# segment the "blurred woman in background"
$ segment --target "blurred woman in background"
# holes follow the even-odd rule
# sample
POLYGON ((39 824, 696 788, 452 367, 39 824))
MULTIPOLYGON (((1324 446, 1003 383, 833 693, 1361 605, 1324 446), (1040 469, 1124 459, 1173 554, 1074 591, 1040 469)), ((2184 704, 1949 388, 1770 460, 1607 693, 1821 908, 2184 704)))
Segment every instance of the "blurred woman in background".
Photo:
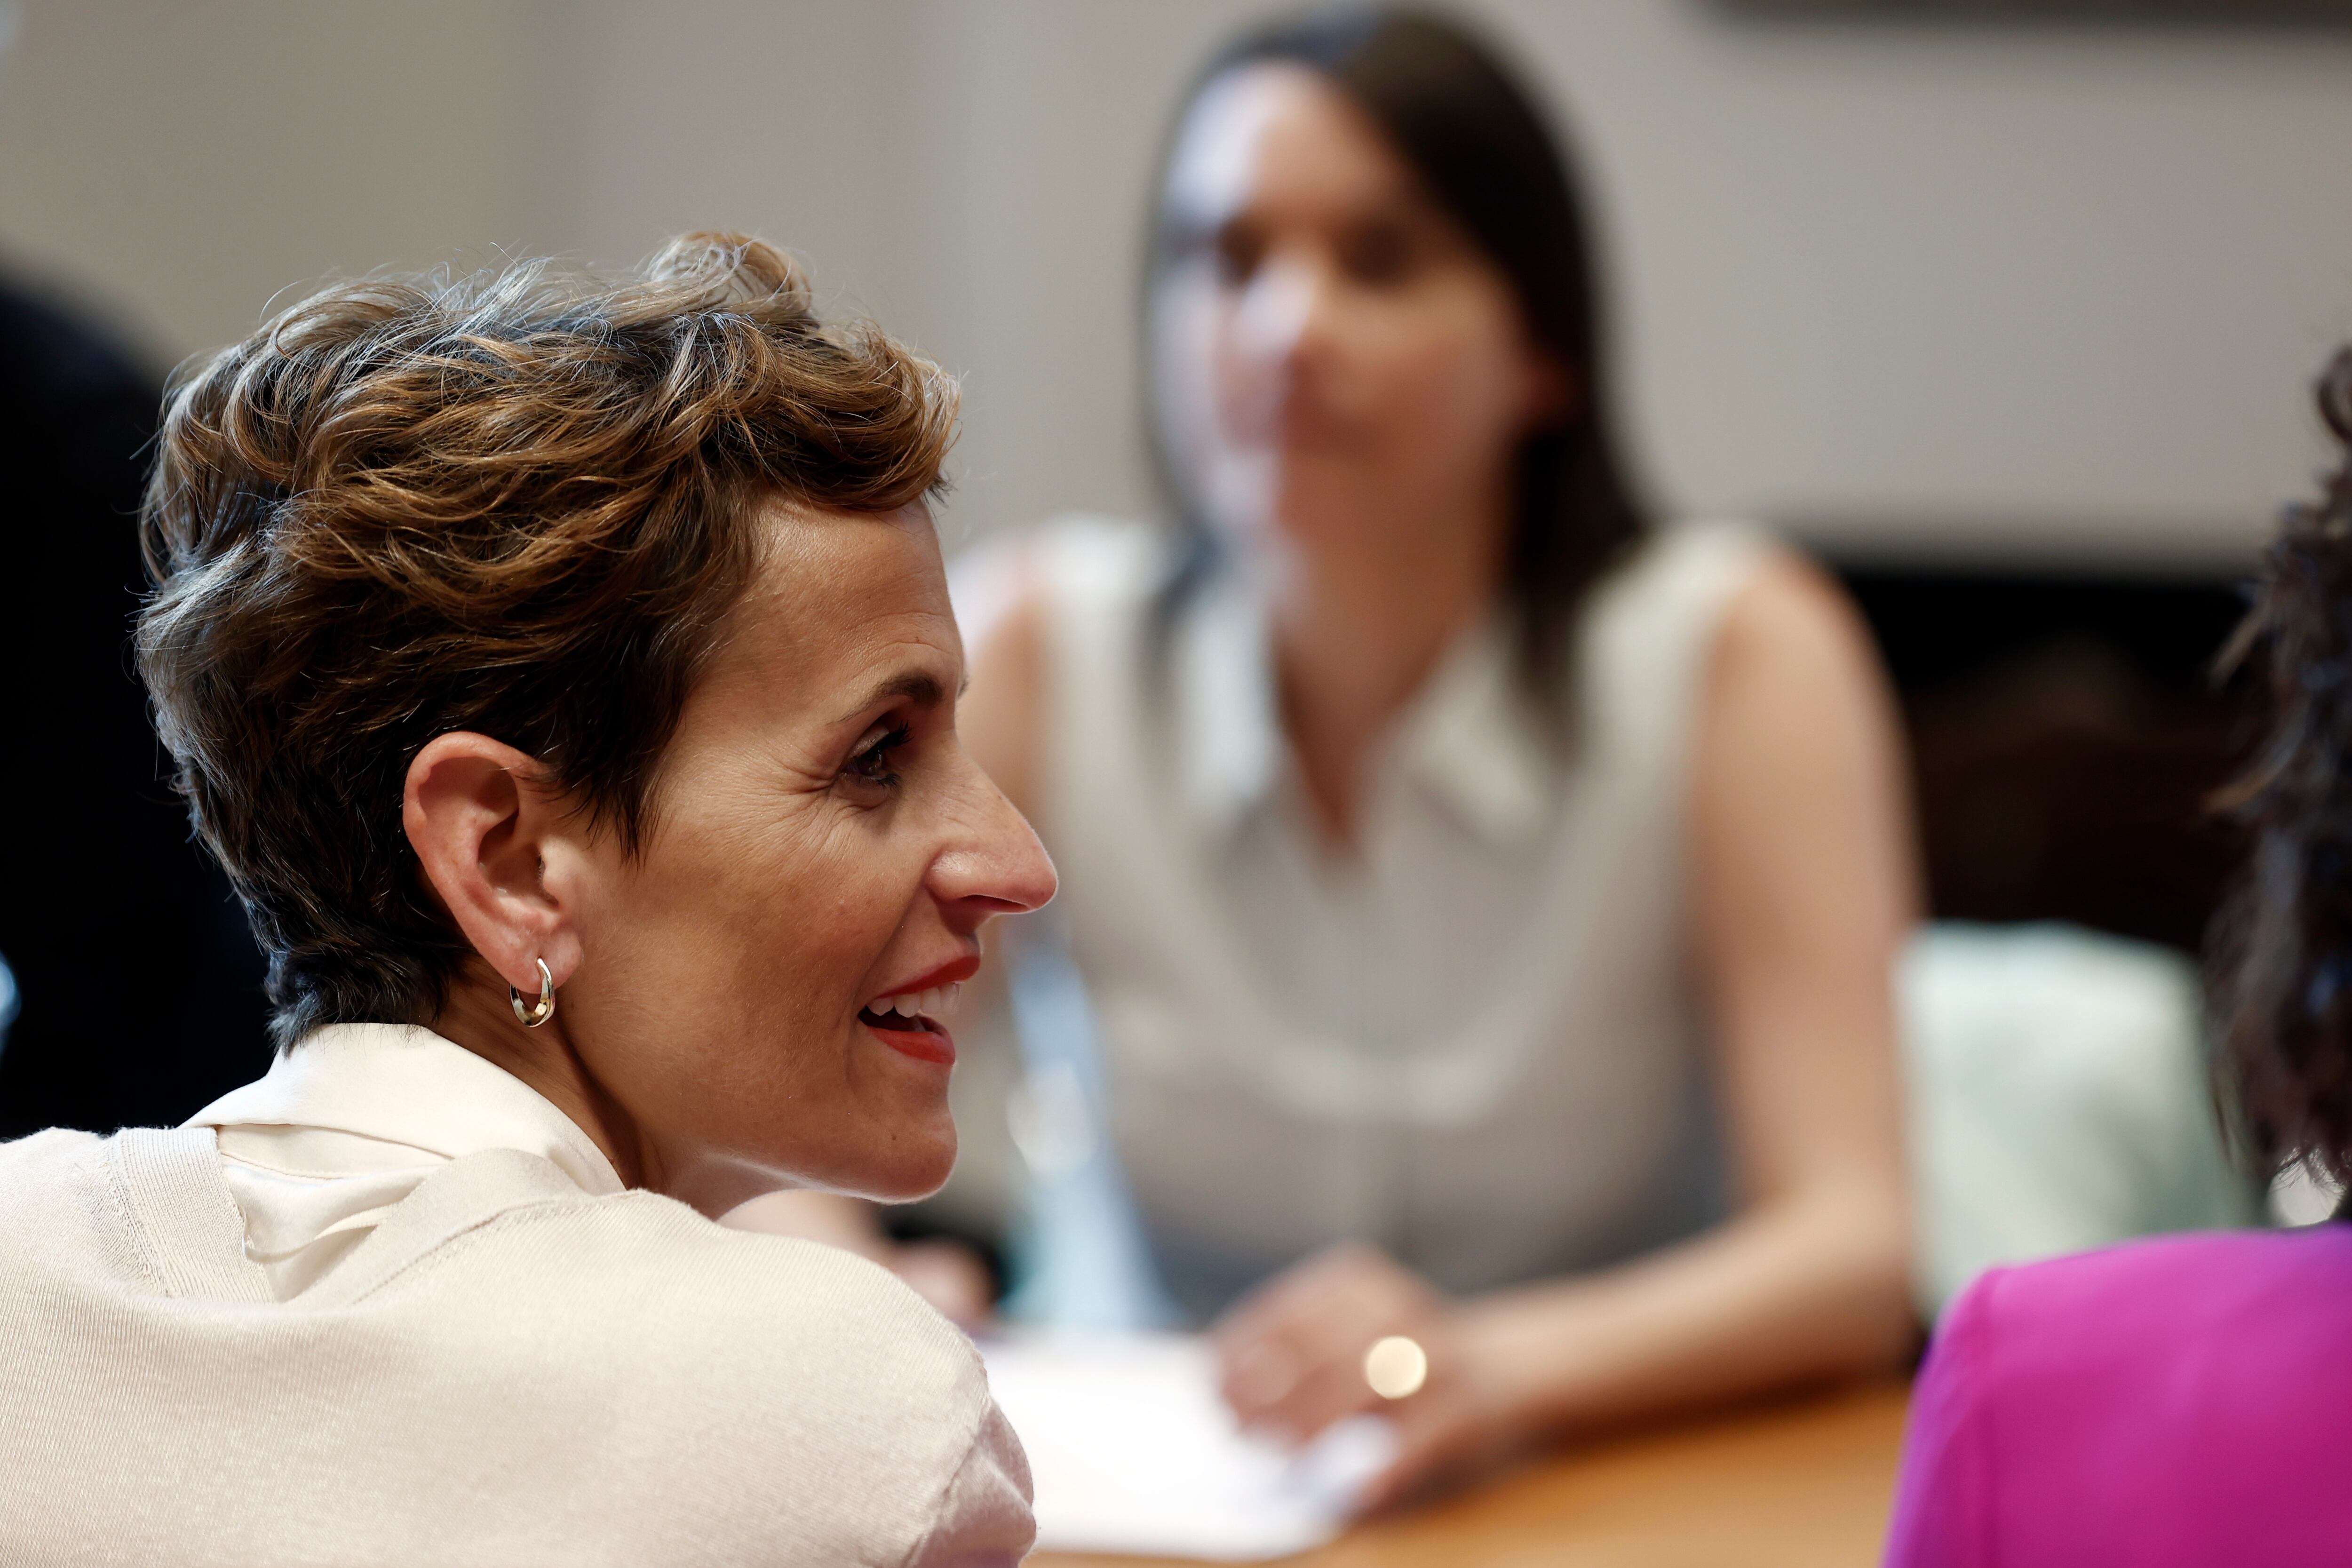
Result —
POLYGON ((1181 113, 1161 178, 1146 295, 1150 415, 1180 531, 1083 524, 1046 530, 1012 563, 1011 606, 977 642, 966 731, 982 761, 1037 822, 1064 877, 1064 926, 1098 1016, 1108 1123, 1165 1285, 1190 1313, 1216 1320, 1229 1399, 1247 1421, 1302 1437, 1370 1407, 1396 1416, 1405 1447, 1374 1500, 1528 1439, 1811 1379, 1894 1366, 1912 1335, 1889 967, 1915 916, 1914 870, 1892 707, 1859 620, 1824 575, 1753 531, 1729 524, 1653 528, 1614 445, 1586 225, 1562 159, 1527 96, 1460 26, 1425 16, 1361 10, 1275 25, 1235 40, 1205 70, 1181 113))
MULTIPOLYGON (((2352 1227, 2337 1220, 2283 1233, 2224 1232, 2150 1241, 1981 1276, 1944 1314, 1915 1397, 1887 1563, 1894 1568, 2086 1563, 2278 1564, 2352 1561, 2352 1508, 2343 1500, 2344 1411, 2352 1405, 2352 1356, 2342 1328, 2352 1289, 2352 1227)), ((2352 348, 2336 357, 2317 388, 2321 416, 2347 450, 2318 504, 2290 509, 2258 603, 2234 641, 2232 658, 2259 657, 2267 669, 2273 728, 2237 791, 2239 812, 2255 831, 2254 858, 2212 953, 2211 994, 2222 1040, 2221 1085, 2261 1173, 2314 1166, 2339 1190, 2352 1184, 2352 348)))

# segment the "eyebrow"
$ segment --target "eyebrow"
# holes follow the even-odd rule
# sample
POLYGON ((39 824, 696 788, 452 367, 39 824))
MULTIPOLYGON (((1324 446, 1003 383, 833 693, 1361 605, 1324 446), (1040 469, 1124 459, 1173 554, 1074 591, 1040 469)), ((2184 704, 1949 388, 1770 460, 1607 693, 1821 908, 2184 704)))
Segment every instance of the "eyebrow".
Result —
MULTIPOLYGON (((903 700, 924 708, 936 708, 946 700, 946 689, 937 677, 928 671, 908 670, 887 677, 872 689, 862 701, 851 712, 861 712, 889 700, 903 700)), ((959 697, 969 685, 970 678, 967 670, 958 689, 959 697)))
MULTIPOLYGON (((1252 217, 1246 205, 1213 217, 1194 213, 1162 212, 1156 242, 1162 250, 1178 251, 1215 244, 1226 231, 1252 217)), ((1369 205, 1368 212, 1352 215, 1351 221, 1367 216, 1389 221, 1415 220, 1455 221, 1446 208, 1427 192, 1409 184, 1383 191, 1369 205)))

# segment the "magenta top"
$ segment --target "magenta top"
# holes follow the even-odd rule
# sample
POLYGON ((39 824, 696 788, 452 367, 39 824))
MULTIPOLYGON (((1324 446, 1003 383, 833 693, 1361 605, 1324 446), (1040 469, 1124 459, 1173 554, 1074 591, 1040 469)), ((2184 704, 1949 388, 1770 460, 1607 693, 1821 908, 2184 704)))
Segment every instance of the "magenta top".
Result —
POLYGON ((2161 1238, 2021 1268, 1991 1270, 1970 1286, 1945 1313, 1915 1394, 1886 1559, 1888 1568, 2059 1568, 2352 1563, 2352 1223, 2284 1232, 2223 1232, 2161 1238))

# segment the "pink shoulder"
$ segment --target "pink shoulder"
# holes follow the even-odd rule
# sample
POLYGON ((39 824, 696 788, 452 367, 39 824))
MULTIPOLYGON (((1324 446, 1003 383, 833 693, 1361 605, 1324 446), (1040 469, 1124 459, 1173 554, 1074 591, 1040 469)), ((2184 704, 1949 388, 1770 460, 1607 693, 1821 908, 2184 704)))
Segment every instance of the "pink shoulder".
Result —
POLYGON ((1988 1270, 1956 1299, 1937 1324, 1919 1387, 1922 1403, 1997 1403, 2013 1412, 2049 1408, 2126 1415, 2137 1390, 2192 1364, 2208 1370, 2228 1405, 2253 1410, 2293 1394, 2294 1381, 2340 1383, 2352 1397, 2352 1352, 2336 1330, 2341 1302, 2352 1297, 2352 1226, 2326 1225, 2289 1231, 2220 1231, 2153 1237, 2027 1265, 1988 1270))
POLYGON ((1948 1568, 1998 1563, 2343 1561, 2352 1545, 2352 1510, 2337 1506, 2341 1412, 2352 1402, 2352 1352, 2340 1331, 2341 1303, 2352 1294, 2352 1226, 2326 1225, 2292 1232, 2212 1232, 2146 1240, 1981 1275, 1945 1312, 1916 1389, 1885 1562, 1892 1568, 1948 1568))
POLYGON ((2150 1237, 2027 1265, 1990 1270, 1964 1294, 1991 1328, 2004 1333, 2031 1329, 2038 1337, 2076 1329, 2091 1338, 2124 1345, 2134 1331, 2163 1335, 2210 1332, 2234 1317, 2275 1313, 2291 1300, 2310 1294, 2352 1299, 2352 1225, 2329 1224, 2288 1230, 2223 1230, 2150 1237))

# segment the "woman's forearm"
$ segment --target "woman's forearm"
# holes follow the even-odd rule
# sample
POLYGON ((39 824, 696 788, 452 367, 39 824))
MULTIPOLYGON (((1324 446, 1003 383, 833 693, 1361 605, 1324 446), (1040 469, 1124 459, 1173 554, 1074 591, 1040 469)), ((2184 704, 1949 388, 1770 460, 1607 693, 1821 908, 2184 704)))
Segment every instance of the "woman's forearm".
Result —
POLYGON ((1905 1222, 1897 1202, 1857 1197, 1763 1204, 1685 1244, 1591 1277, 1503 1291, 1463 1306, 1459 1352, 1499 1425, 1518 1441, 1572 1432, 1813 1380, 1865 1373, 1896 1366, 1917 1331, 1909 1297, 1905 1222))

